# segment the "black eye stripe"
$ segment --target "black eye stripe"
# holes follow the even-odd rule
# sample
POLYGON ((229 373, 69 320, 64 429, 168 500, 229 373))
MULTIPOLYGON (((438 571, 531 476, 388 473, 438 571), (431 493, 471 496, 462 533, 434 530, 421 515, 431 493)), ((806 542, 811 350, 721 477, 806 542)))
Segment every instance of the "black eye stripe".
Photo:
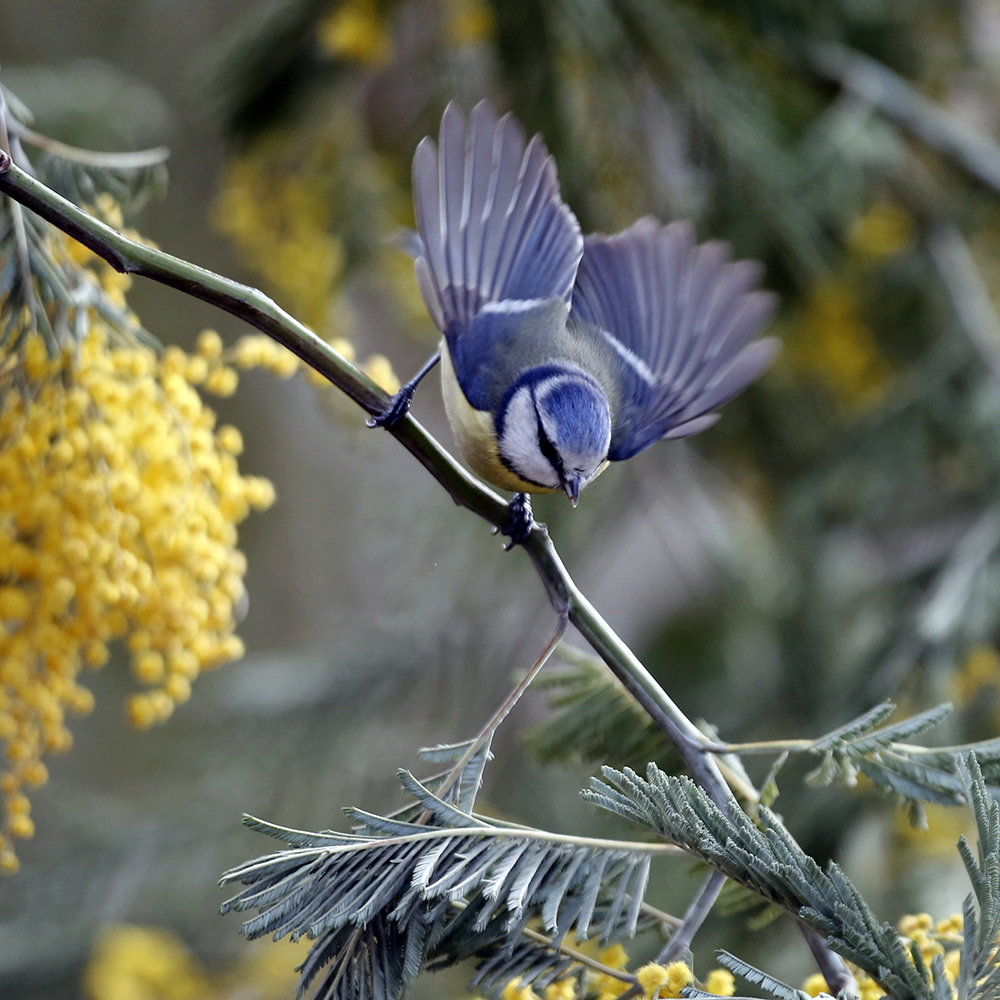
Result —
POLYGON ((561 476, 563 468, 563 463, 556 449, 548 437, 544 429, 543 423, 539 414, 536 405, 535 411, 538 430, 538 440, 539 448, 543 456, 549 461, 552 466, 561 476))

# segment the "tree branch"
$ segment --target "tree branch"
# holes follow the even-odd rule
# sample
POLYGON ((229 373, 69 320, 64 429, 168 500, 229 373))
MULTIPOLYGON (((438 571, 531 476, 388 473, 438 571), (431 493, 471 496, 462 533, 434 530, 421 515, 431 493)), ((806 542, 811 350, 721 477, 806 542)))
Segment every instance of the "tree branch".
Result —
MULTIPOLYGON (((382 413, 389 398, 367 376, 262 292, 130 239, 56 194, 16 165, 4 151, 0 149, 0 190, 92 250, 118 271, 147 277, 221 308, 272 337, 333 383, 370 415, 382 413)), ((536 526, 524 545, 558 614, 568 608, 569 618, 635 698, 678 747, 696 779, 717 802, 724 801, 725 783, 713 762, 705 756, 706 739, 686 717, 576 587, 543 526, 536 526)), ((430 472, 457 504, 477 514, 500 531, 508 527, 509 509, 501 497, 466 472, 416 420, 410 414, 388 431, 430 472)))

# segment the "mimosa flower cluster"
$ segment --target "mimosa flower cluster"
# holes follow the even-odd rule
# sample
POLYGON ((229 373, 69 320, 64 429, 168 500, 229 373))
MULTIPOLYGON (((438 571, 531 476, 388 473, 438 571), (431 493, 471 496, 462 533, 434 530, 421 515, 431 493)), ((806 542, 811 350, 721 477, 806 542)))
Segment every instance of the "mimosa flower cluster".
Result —
MULTIPOLYGON (((38 333, 24 333, 17 348, 0 356, 0 736, 5 755, 0 770, 0 869, 11 873, 18 867, 12 841, 34 833, 26 791, 47 781, 46 756, 73 745, 66 716, 90 711, 94 697, 79 681, 81 670, 105 665, 111 644, 123 640, 140 690, 128 699, 128 717, 139 728, 163 721, 191 694, 191 684, 201 671, 242 656, 244 646, 234 632, 244 595, 245 558, 237 548, 237 527, 251 509, 264 510, 274 502, 274 489, 267 479, 241 475, 236 462, 243 442, 235 426, 219 426, 195 386, 220 395, 232 394, 239 380, 215 332, 203 332, 193 355, 171 346, 162 353, 123 339, 92 315, 88 334, 53 353, 38 333)), ((274 345, 272 353, 253 351, 255 361, 283 374, 296 370, 285 350, 274 345)), ((238 345, 230 352, 239 364, 246 350, 238 345)))

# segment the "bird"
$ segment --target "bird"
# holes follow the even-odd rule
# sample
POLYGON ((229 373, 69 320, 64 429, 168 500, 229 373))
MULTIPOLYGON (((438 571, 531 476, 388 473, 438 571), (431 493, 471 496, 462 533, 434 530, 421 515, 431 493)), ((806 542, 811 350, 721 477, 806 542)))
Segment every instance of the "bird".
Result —
POLYGON ((612 462, 628 460, 657 441, 688 437, 714 424, 717 408, 754 381, 770 364, 779 346, 775 337, 754 339, 775 312, 776 296, 759 288, 763 268, 751 261, 731 261, 728 244, 717 241, 698 244, 689 222, 667 224, 645 216, 620 233, 583 235, 577 218, 562 199, 554 160, 539 134, 529 140, 513 115, 499 116, 485 99, 475 106, 467 121, 453 101, 444 111, 437 142, 426 136, 415 149, 412 176, 417 232, 413 240, 416 279, 430 315, 442 335, 440 348, 369 425, 392 427, 406 415, 417 384, 440 361, 444 406, 459 452, 472 470, 492 485, 512 492, 509 547, 525 541, 534 525, 529 494, 563 492, 575 508, 582 490, 612 462))

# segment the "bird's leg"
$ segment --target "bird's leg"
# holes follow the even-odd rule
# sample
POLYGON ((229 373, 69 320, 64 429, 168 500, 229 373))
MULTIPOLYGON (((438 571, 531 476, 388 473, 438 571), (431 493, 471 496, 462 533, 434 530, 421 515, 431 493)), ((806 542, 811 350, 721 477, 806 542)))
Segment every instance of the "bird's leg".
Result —
POLYGON ((508 536, 511 540, 504 550, 508 551, 517 545, 524 543, 535 525, 529 494, 523 492, 515 494, 509 504, 510 519, 506 528, 501 529, 501 533, 508 536))
POLYGON ((400 422, 408 413, 414 392, 418 384, 432 369, 440 361, 441 353, 439 348, 422 367, 413 378, 403 385, 391 399, 383 412, 376 416, 369 417, 366 422, 368 427, 381 427, 390 429, 400 422))

